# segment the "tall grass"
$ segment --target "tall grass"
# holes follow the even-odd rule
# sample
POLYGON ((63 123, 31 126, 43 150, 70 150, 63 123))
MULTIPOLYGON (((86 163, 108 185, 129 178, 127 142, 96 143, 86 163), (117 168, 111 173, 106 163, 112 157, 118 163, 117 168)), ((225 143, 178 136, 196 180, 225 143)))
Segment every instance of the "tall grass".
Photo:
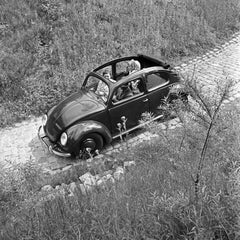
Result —
MULTIPOLYGON (((104 191, 97 189, 87 196, 81 194, 79 189, 75 190, 75 195, 71 197, 65 196, 56 191, 49 193, 34 195, 23 202, 18 202, 17 208, 9 213, 1 224, 2 232, 1 239, 134 239, 215 239, 237 239, 238 235, 237 223, 239 215, 239 196, 236 192, 238 184, 232 163, 239 157, 234 149, 226 157, 235 157, 231 161, 226 163, 226 158, 217 160, 212 164, 207 165, 204 169, 204 182, 201 193, 201 216, 197 215, 194 203, 194 185, 191 179, 194 169, 195 162, 194 155, 183 154, 179 160, 172 150, 167 148, 162 139, 161 143, 144 144, 131 154, 128 153, 128 157, 138 162, 133 172, 126 173, 124 181, 115 184, 104 191)), ((228 144, 236 144, 234 139, 228 144)), ((219 148, 213 151, 218 152, 219 148)), ((171 136, 172 145, 174 143, 171 136)), ((226 146, 221 145, 221 149, 226 146)))
POLYGON ((79 188, 70 196, 54 190, 47 193, 35 191, 40 181, 38 174, 38 170, 30 165, 25 168, 19 169, 15 179, 14 174, 3 176, 0 182, 1 186, 12 186, 0 195, 6 197, 0 201, 2 213, 1 218, 1 230, 0 235, 2 239, 157 239, 228 239, 235 240, 239 238, 239 218, 240 214, 239 177, 239 109, 234 104, 224 105, 225 101, 229 96, 230 85, 225 85, 219 81, 216 93, 213 97, 203 92, 201 86, 194 84, 188 84, 190 96, 188 105, 179 104, 175 109, 181 120, 182 124, 181 128, 161 130, 158 124, 150 126, 151 131, 159 133, 160 137, 154 142, 146 142, 129 152, 118 154, 117 159, 134 160, 136 165, 133 171, 126 172, 124 180, 113 185, 109 185, 104 189, 96 188, 89 194, 83 195, 79 188), (211 128, 211 116, 215 115, 211 128), (205 154, 203 159, 201 153, 204 148, 205 154), (208 141, 204 144, 206 137, 208 141))
POLYGON ((63 98, 78 89, 88 71, 102 63, 113 58, 140 52, 156 56, 165 60, 177 63, 180 59, 198 54, 218 43, 223 39, 239 29, 239 4, 234 0, 214 0, 208 1, 204 0, 196 1, 191 0, 183 1, 178 0, 172 1, 147 1, 127 0, 120 2, 115 0, 67 1, 63 0, 57 1, 39 0, 35 1, 21 0, 12 0, 8 1, 1 1, 0 16, 1 25, 0 30, 1 39, 0 70, 0 91, 1 111, 5 114, 1 115, 0 126, 25 118, 32 114, 37 115, 44 112, 63 98))

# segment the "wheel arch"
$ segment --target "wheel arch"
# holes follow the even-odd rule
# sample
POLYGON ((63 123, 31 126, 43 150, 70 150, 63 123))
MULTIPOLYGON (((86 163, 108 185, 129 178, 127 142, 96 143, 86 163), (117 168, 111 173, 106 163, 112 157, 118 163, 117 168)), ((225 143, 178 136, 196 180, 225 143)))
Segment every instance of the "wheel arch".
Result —
POLYGON ((83 121, 73 125, 65 131, 67 133, 68 137, 68 139, 67 146, 70 152, 74 152, 83 138, 88 134, 93 133, 99 134, 103 139, 104 144, 107 144, 111 142, 112 141, 112 137, 110 132, 108 128, 103 124, 99 122, 91 120, 89 121, 83 121))

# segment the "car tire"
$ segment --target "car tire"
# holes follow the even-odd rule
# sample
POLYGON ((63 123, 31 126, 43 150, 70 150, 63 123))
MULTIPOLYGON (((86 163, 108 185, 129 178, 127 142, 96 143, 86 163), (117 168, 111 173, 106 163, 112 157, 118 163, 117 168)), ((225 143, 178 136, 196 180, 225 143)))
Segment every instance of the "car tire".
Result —
POLYGON ((83 137, 79 144, 79 148, 77 153, 76 156, 83 160, 85 160, 96 154, 96 150, 100 150, 99 151, 103 148, 103 140, 102 136, 97 133, 90 133, 83 137))

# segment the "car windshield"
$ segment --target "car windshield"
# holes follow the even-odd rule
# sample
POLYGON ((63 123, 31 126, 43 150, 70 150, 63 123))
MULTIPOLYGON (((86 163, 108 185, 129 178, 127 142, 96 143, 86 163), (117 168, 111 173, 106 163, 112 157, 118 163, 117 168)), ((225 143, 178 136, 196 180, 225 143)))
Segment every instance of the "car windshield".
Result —
POLYGON ((109 95, 109 87, 105 82, 98 78, 94 76, 89 76, 83 87, 88 91, 89 91, 93 93, 97 96, 97 98, 102 100, 105 104, 106 103, 109 95))

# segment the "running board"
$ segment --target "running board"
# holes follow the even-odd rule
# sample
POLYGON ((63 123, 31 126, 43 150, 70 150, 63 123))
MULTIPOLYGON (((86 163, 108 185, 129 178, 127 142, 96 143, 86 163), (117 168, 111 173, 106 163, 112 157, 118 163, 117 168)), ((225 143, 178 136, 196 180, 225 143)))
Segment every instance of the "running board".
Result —
POLYGON ((163 115, 160 115, 148 121, 138 125, 128 130, 124 131, 121 133, 114 136, 113 135, 113 139, 115 139, 122 136, 123 135, 124 135, 132 131, 142 127, 145 126, 145 125, 150 123, 163 117, 163 115))

